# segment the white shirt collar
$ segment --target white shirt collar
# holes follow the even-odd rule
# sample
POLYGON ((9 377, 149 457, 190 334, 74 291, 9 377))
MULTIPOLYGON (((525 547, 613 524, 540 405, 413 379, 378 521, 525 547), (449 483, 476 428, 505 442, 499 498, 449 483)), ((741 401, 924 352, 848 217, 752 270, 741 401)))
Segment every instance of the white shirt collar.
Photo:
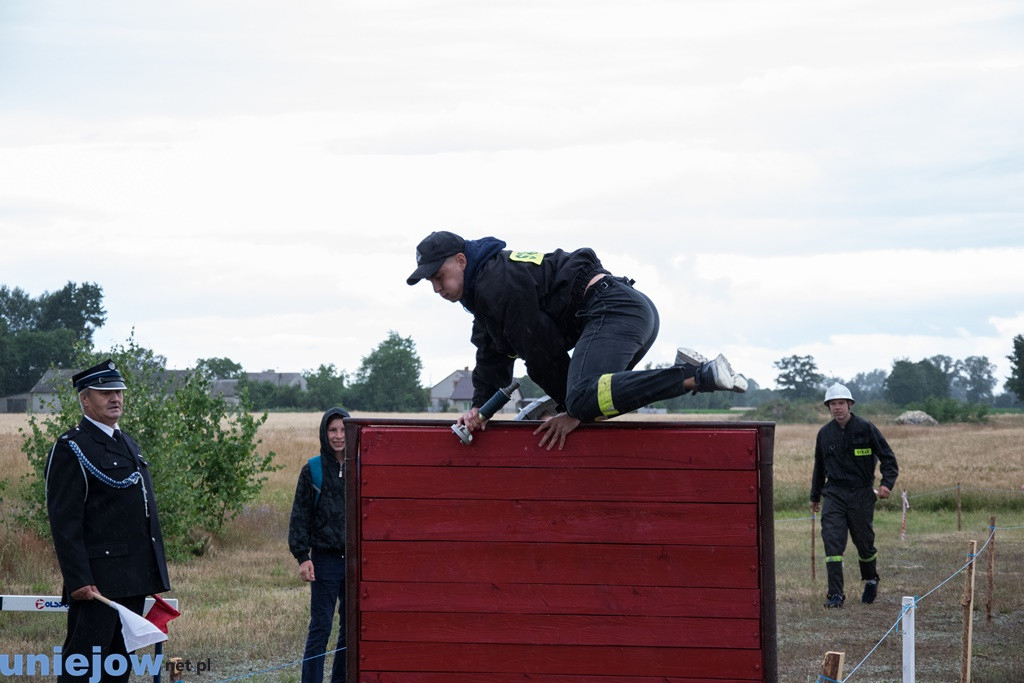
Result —
POLYGON ((111 427, 105 424, 99 422, 93 419, 87 415, 83 415, 84 417, 95 425, 111 438, 113 438, 114 431, 118 429, 118 426, 111 427))

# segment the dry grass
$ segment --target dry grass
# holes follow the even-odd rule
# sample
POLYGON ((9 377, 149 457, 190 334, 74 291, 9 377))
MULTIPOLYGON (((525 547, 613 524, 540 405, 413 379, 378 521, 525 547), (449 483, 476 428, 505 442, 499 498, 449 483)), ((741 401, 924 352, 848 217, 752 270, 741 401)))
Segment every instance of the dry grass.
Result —
MULTIPOLYGON (((270 475, 262 495, 215 540, 206 556, 171 566, 172 596, 180 599, 185 617, 173 622, 168 654, 194 660, 212 659, 211 681, 292 662, 301 656, 308 616, 308 589, 297 577, 296 564, 287 551, 287 520, 298 470, 318 448, 319 413, 273 413, 260 432, 262 451, 273 450, 282 469, 270 475)), ((956 533, 955 514, 912 510, 909 540, 899 542, 899 505, 894 501, 880 507, 877 520, 883 590, 879 604, 868 608, 853 600, 841 614, 820 609, 824 583, 819 539, 817 580, 810 580, 810 541, 806 502, 817 425, 780 425, 775 434, 775 483, 780 519, 776 527, 780 681, 814 681, 814 669, 827 649, 847 650, 847 671, 873 647, 898 616, 900 594, 922 595, 962 566, 967 537, 985 541, 988 514, 999 514, 998 526, 1024 525, 1024 514, 1018 509, 974 512, 965 516, 965 531, 956 533)), ((962 425, 927 428, 898 426, 875 420, 895 450, 901 466, 900 486, 912 494, 956 485, 1013 492, 1024 484, 1024 416, 996 416, 989 425, 962 425)), ((1024 637, 1024 531, 1006 531, 999 540, 998 610, 993 625, 976 625, 975 681, 1011 681, 1024 666, 1019 646, 1024 637)), ((926 604, 919 613, 918 680, 956 681, 959 673, 959 603, 962 581, 959 577, 926 604)), ((50 543, 0 524, 0 593, 48 594, 60 591, 59 575, 50 543)), ((64 622, 60 615, 0 614, 0 653, 48 652, 63 639, 64 622)), ((16 428, 27 423, 23 416, 0 415, 0 478, 12 482, 2 496, 11 499, 19 477, 28 472, 16 428)), ((899 681, 899 639, 894 633, 853 680, 862 681, 899 681)), ((298 667, 289 667, 248 680, 297 681, 298 667)), ((405 414, 402 419, 454 419, 455 415, 405 414)), ((679 418, 629 415, 620 419, 655 420, 679 418)), ((685 416, 685 420, 722 420, 722 416, 685 416)))

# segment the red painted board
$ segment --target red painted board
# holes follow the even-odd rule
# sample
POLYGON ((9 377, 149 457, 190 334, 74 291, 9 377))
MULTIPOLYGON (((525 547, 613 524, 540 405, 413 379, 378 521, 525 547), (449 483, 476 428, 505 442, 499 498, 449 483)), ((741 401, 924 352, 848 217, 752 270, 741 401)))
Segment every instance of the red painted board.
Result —
POLYGON ((711 618, 758 618, 760 609, 759 591, 755 589, 711 588, 690 588, 628 585, 618 586, 600 585, 485 583, 434 583, 364 582, 360 584, 360 608, 365 611, 399 611, 474 612, 531 614, 585 614, 671 616, 701 616, 711 618))
POLYGON ((753 471, 719 470, 658 470, 545 467, 541 468, 405 466, 377 466, 364 464, 360 471, 362 496, 370 498, 390 497, 405 498, 556 500, 601 500, 667 502, 694 502, 711 501, 727 503, 757 502, 757 473, 753 471))
POLYGON ((758 549, 754 547, 532 543, 493 543, 364 541, 360 545, 361 578, 368 581, 538 583, 548 582, 586 584, 752 588, 758 586, 758 549))
POLYGON ((760 637, 757 619, 713 619, 680 617, 512 614, 405 612, 376 612, 364 611, 361 620, 360 641, 394 641, 456 643, 497 643, 543 645, 583 645, 614 646, 759 649, 760 637))
POLYGON ((468 673, 573 674, 611 676, 676 676, 712 680, 725 678, 758 680, 762 666, 761 653, 757 650, 637 647, 551 646, 490 644, 397 643, 371 641, 359 643, 360 669, 365 672, 410 671, 468 673))
MULTIPOLYGON (((386 672, 362 673, 358 683, 523 683, 527 681, 531 683, 707 683, 708 678, 686 678, 661 676, 651 677, 642 677, 618 675, 612 676, 586 675, 587 676, 563 675, 531 674, 527 677, 517 673, 490 674, 486 673, 418 673, 404 672, 397 674, 386 672)), ((762 680, 759 676, 755 679, 739 679, 735 678, 723 679, 714 679, 714 683, 746 683, 751 680, 762 680)))
POLYGON ((600 426, 584 425, 570 435, 565 451, 548 450, 537 447, 539 437, 533 435, 528 425, 510 422, 506 425, 491 427, 470 445, 465 445, 449 430, 440 427, 380 426, 363 428, 360 441, 360 460, 363 465, 386 464, 478 467, 483 466, 528 467, 591 467, 657 469, 756 469, 757 430, 693 429, 608 429, 596 434, 587 434, 600 426))
POLYGON ((369 499, 362 502, 362 536, 368 540, 532 541, 530 542, 672 544, 684 539, 689 545, 757 546, 757 507, 753 504, 652 503, 618 502, 486 500, 447 500, 369 499))

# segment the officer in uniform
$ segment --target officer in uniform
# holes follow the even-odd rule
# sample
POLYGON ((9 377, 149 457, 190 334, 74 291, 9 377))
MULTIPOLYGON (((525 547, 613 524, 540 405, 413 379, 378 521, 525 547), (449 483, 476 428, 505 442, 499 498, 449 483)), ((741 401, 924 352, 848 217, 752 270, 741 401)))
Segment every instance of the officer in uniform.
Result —
POLYGON ((816 441, 810 499, 810 506, 813 513, 821 512, 821 534, 825 550, 828 590, 825 608, 841 608, 845 602, 843 564, 848 532, 858 552, 861 578, 865 583, 861 602, 873 604, 878 592, 877 551, 874 545, 873 516, 876 499, 889 497, 898 475, 898 467, 895 455, 877 428, 870 422, 849 412, 855 402, 848 388, 836 383, 827 389, 824 402, 834 418, 819 430, 816 441), (882 480, 877 492, 873 489, 876 463, 880 464, 882 480))
MULTIPOLYGON (((69 603, 66 639, 61 652, 65 661, 76 652, 85 655, 91 664, 95 658, 94 646, 99 646, 104 663, 109 655, 126 655, 118 611, 94 598, 98 593, 141 615, 147 595, 170 590, 162 538, 148 465, 137 443, 118 429, 118 421, 122 414, 125 382, 110 359, 72 376, 84 415, 79 425, 60 436, 50 452, 46 468, 46 501, 55 549, 63 580, 63 600, 69 603)), ((130 666, 123 676, 112 676, 103 670, 101 681, 128 681, 130 666)), ((60 681, 78 680, 64 672, 60 681)), ((83 681, 101 672, 93 672, 81 676, 83 681)))

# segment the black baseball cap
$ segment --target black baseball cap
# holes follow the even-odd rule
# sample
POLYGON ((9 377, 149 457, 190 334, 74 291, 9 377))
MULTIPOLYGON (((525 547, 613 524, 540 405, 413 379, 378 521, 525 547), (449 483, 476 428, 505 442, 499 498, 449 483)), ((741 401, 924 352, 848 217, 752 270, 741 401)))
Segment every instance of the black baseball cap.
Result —
POLYGON ((439 269, 447 258, 456 254, 464 252, 465 246, 465 240, 456 234, 446 231, 435 231, 421 241, 416 250, 416 257, 417 267, 407 280, 407 284, 412 285, 416 284, 419 280, 433 276, 439 269))
POLYGON ((110 358, 98 364, 76 374, 71 378, 75 389, 80 393, 86 389, 105 390, 124 390, 126 386, 122 377, 110 358))

